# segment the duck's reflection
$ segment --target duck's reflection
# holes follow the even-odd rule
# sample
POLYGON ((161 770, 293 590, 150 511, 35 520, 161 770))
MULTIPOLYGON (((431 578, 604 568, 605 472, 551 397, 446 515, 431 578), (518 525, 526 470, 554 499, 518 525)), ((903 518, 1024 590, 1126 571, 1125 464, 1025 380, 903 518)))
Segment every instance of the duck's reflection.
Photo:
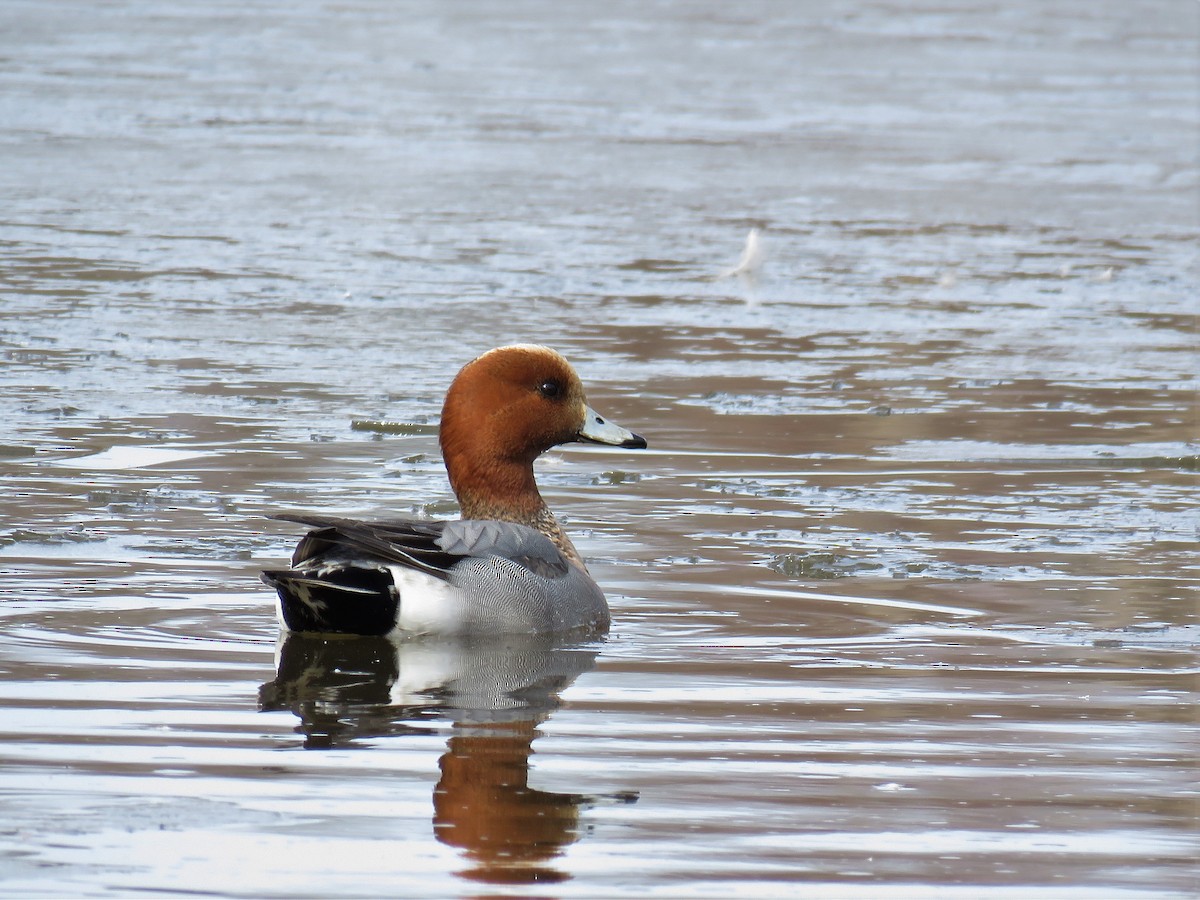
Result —
POLYGON ((594 642, 574 643, 542 637, 394 642, 381 638, 322 638, 292 633, 279 646, 276 678, 259 689, 260 710, 290 710, 300 718, 305 747, 322 748, 351 745, 357 739, 434 731, 420 723, 448 718, 455 726, 440 762, 441 777, 434 791, 434 832, 439 841, 462 850, 471 865, 461 876, 489 883, 559 882, 568 877, 552 864, 563 848, 579 838, 579 809, 600 801, 633 802, 635 795, 594 796, 544 791, 529 786, 530 757, 538 726, 560 705, 559 692, 594 666, 599 646, 594 642))

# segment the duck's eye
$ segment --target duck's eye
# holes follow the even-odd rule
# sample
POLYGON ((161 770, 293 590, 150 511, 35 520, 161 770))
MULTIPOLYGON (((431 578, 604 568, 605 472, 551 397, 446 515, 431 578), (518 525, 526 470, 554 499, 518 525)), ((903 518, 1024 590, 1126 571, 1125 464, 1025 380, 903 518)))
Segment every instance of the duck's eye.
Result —
POLYGON ((548 380, 541 383, 538 388, 540 394, 548 399, 553 399, 560 396, 562 389, 560 383, 554 380, 548 380))

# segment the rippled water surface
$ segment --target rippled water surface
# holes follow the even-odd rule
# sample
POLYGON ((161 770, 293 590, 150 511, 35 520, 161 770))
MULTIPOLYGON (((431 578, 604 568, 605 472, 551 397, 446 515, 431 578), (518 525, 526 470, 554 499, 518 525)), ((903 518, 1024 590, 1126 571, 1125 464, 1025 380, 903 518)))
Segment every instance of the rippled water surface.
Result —
POLYGON ((1196 494, 1198 11, 1193 3, 609 3, 131 3, 8 2, 0 12, 0 829, 0 892, 7 896, 113 895, 535 897, 1190 897, 1199 892, 1196 704, 1200 658, 1196 494), (539 462, 541 485, 611 598, 615 627, 602 644, 278 640, 271 595, 256 576, 291 553, 297 529, 264 517, 288 509, 359 515, 455 515, 434 436, 442 394, 459 366, 484 349, 517 340, 551 343, 577 364, 595 407, 650 439, 647 452, 571 446, 539 462), (751 227, 762 228, 762 269, 726 278, 751 227))

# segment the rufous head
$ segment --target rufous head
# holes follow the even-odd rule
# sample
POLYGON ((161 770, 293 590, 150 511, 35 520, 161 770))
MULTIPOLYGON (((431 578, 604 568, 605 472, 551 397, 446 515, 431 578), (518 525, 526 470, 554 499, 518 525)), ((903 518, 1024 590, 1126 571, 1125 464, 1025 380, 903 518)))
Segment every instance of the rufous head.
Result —
POLYGON ((465 365, 449 388, 442 411, 440 442, 450 481, 467 515, 468 500, 486 496, 489 503, 541 504, 533 478, 532 463, 541 453, 556 445, 579 440, 633 448, 646 448, 646 440, 602 418, 588 407, 581 380, 565 358, 550 348, 536 345, 512 345, 488 351, 465 365))

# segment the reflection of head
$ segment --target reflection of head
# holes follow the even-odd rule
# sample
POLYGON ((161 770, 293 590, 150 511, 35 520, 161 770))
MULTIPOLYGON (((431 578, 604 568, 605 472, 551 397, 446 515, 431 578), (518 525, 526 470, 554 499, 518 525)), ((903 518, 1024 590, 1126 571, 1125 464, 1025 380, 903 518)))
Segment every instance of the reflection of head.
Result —
POLYGON ((448 750, 440 760, 442 776, 434 792, 434 828, 437 839, 446 844, 462 849, 474 866, 460 875, 482 882, 518 884, 566 880, 567 875, 545 864, 560 854, 562 848, 578 839, 578 810, 586 798, 582 795, 541 791, 528 786, 530 745, 537 733, 532 723, 510 723, 469 729, 450 738, 448 750))

